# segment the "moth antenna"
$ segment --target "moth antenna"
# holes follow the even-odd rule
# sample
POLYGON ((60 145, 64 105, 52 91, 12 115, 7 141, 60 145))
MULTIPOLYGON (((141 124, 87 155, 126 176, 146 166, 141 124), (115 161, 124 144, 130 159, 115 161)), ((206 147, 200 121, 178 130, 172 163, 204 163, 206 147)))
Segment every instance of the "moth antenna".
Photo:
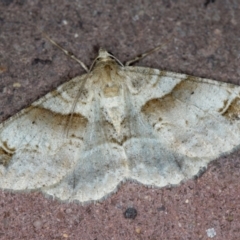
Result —
POLYGON ((137 62, 142 59, 155 52, 157 52, 163 47, 168 44, 170 40, 172 40, 173 37, 170 37, 168 40, 152 49, 147 51, 147 52, 141 54, 130 60, 126 62, 125 66, 129 66, 134 63, 137 62))
POLYGON ((57 43, 53 40, 47 35, 44 33, 41 34, 50 42, 55 46, 61 50, 68 56, 80 64, 83 69, 87 72, 89 72, 89 70, 87 66, 73 54, 62 47, 57 43))
POLYGON ((117 58, 113 55, 111 54, 109 54, 111 58, 112 57, 120 66, 124 67, 124 64, 117 58))

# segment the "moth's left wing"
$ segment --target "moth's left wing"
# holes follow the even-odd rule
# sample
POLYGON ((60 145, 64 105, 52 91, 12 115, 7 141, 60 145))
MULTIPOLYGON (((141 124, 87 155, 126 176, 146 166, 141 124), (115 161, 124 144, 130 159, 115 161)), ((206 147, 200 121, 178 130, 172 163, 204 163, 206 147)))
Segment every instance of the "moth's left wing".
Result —
POLYGON ((89 105, 85 104, 81 96, 77 105, 74 110, 73 115, 72 114, 74 103, 79 93, 84 76, 78 77, 60 86, 54 91, 46 95, 35 102, 29 107, 21 111, 6 121, 0 124, 0 187, 6 189, 20 190, 35 189, 55 184, 63 178, 74 166, 79 157, 79 153, 82 148, 82 141, 88 120, 84 114, 89 111, 86 109, 89 105))

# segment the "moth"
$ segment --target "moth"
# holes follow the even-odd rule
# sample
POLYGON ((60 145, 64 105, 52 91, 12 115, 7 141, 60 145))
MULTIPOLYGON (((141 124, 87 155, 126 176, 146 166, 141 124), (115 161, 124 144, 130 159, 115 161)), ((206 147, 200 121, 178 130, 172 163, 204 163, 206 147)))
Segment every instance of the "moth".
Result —
POLYGON ((76 77, 60 86, 4 122, 0 124, 0 188, 11 190, 37 190, 63 201, 71 201, 76 200, 82 203, 103 199, 116 190, 120 183, 127 180, 132 180, 150 186, 163 187, 167 185, 175 185, 198 174, 206 168, 209 162, 224 154, 227 154, 240 147, 240 87, 235 85, 151 68, 124 65, 111 54, 101 48, 90 70, 81 62, 87 73, 81 76, 76 77))

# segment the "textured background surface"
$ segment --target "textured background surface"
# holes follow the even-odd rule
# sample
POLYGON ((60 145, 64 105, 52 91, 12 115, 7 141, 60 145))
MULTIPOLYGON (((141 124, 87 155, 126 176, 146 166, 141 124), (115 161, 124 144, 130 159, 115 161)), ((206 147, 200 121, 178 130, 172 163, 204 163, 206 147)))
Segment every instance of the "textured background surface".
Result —
MULTIPOLYGON (((40 32, 45 32, 65 48, 72 52, 89 66, 95 55, 99 46, 104 46, 123 62, 159 44, 164 44, 162 51, 141 61, 138 65, 146 66, 234 83, 240 85, 240 70, 239 66, 240 48, 240 38, 239 17, 240 4, 238 0, 215 1, 204 7, 205 0, 184 0, 124 1, 99 1, 75 0, 69 1, 31 0, 1 0, 0 5, 0 121, 4 120, 65 81, 84 72, 78 64, 67 57, 42 37, 40 32)), ((0 239, 170 239, 208 239, 206 230, 214 228, 216 235, 213 239, 238 239, 240 235, 240 187, 239 183, 240 169, 240 150, 228 156, 214 161, 200 178, 188 181, 176 187, 159 189, 151 189, 135 183, 127 183, 121 186, 118 192, 100 203, 84 206, 74 203, 62 203, 46 198, 40 193, 18 193, 0 192, 0 239), (129 207, 134 207, 139 215, 134 219, 124 219, 124 212, 129 207)))

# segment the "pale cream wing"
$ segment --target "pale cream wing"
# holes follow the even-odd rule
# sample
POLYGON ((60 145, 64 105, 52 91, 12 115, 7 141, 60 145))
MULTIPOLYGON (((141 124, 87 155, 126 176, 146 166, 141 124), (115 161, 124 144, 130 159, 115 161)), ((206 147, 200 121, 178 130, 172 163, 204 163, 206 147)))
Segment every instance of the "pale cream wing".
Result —
POLYGON ((151 185, 164 186, 167 184, 177 184, 182 180, 194 176, 211 161, 222 155, 232 151, 240 146, 240 87, 234 85, 201 78, 192 77, 185 75, 145 68, 130 68, 131 75, 127 68, 123 70, 127 76, 129 89, 132 93, 131 97, 133 122, 132 127, 135 132, 139 132, 139 137, 133 137, 128 139, 124 145, 129 159, 132 171, 132 177, 140 182, 151 185), (136 84, 138 79, 140 79, 140 83, 136 84))
POLYGON ((78 106, 76 106, 68 129, 67 129, 73 108, 74 103, 78 94, 82 87, 81 83, 84 79, 84 76, 73 79, 62 85, 52 92, 35 102, 29 107, 21 111, 0 125, 0 188, 19 190, 39 188, 55 184, 61 180, 75 165, 83 148, 83 138, 88 122, 88 116, 83 114, 90 110, 88 110, 89 105, 84 104, 86 101, 91 102, 91 94, 79 96, 78 106))
POLYGON ((102 100, 98 93, 99 89, 95 87, 95 97, 91 105, 92 116, 89 120, 89 123, 85 132, 84 139, 84 146, 83 150, 79 156, 79 159, 74 168, 56 185, 42 189, 44 193, 53 196, 62 200, 69 200, 71 201, 76 200, 83 202, 98 200, 108 196, 112 192, 116 190, 119 183, 125 179, 128 175, 128 166, 125 153, 122 147, 112 140, 111 136, 114 132, 113 126, 107 121, 103 114, 103 110, 99 107, 102 100))
POLYGON ((56 90, 35 102, 28 108, 11 118, 0 126, 0 142, 1 146, 0 159, 0 187, 6 189, 18 190, 35 189, 41 189, 43 192, 63 200, 78 200, 82 202, 93 200, 99 200, 116 189, 118 184, 128 175, 128 170, 126 158, 123 148, 111 139, 110 135, 115 134, 113 127, 108 121, 102 111, 106 106, 105 100, 101 95, 101 81, 98 74, 90 74, 87 76, 77 77, 69 82, 60 86, 56 90))

